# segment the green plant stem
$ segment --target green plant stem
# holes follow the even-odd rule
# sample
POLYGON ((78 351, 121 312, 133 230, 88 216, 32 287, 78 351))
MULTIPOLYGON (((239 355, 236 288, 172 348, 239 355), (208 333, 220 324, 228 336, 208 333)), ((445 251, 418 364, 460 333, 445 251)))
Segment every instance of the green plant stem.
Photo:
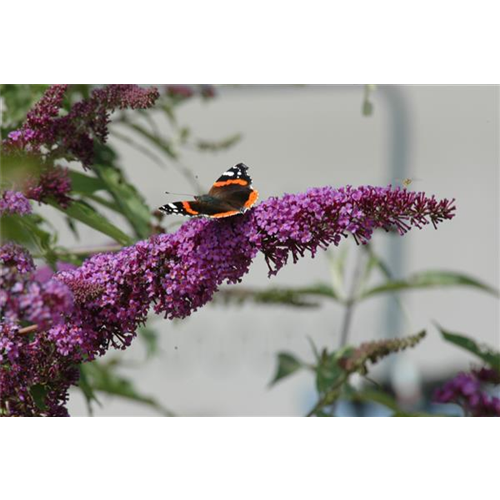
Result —
POLYGON ((344 347, 347 343, 354 308, 358 300, 357 294, 362 276, 364 257, 364 253, 358 249, 358 253, 352 278, 351 285, 347 299, 345 301, 345 308, 341 331, 340 344, 340 348, 344 347))

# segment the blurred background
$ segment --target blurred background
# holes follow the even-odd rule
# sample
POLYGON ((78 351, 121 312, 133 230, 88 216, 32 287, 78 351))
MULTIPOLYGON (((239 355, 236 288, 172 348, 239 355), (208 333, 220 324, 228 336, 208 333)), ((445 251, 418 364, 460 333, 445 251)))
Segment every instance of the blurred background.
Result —
MULTIPOLYGON (((275 86, 217 85, 212 99, 187 99, 175 110, 175 122, 162 112, 147 118, 159 134, 183 142, 183 135, 201 138, 195 147, 180 147, 181 154, 174 159, 157 151, 142 137, 132 135, 119 122, 111 126, 110 144, 119 154, 121 166, 152 208, 180 199, 163 192, 194 193, 198 185, 206 191, 223 171, 241 161, 247 164, 261 200, 318 186, 401 185, 412 181, 408 188, 441 198, 456 198, 457 216, 435 229, 412 230, 405 238, 377 233, 372 246, 397 278, 426 270, 450 270, 463 272, 493 287, 499 287, 499 88, 495 86, 275 86)), ((279 352, 287 352, 312 363, 311 339, 318 348, 338 348, 344 308, 332 301, 318 299, 319 307, 307 308, 251 303, 229 304, 217 299, 183 321, 168 321, 152 316, 146 332, 126 352, 109 351, 104 360, 117 364, 119 373, 133 381, 137 391, 179 415, 250 416, 255 415, 298 416, 306 414, 317 398, 312 374, 300 371, 271 387, 279 352)), ((398 296, 404 308, 386 293, 366 300, 354 309, 348 342, 355 345, 365 341, 411 334, 426 328, 428 337, 414 349, 386 359, 374 368, 371 376, 392 389, 402 403, 418 409, 424 393, 461 370, 467 370, 475 358, 443 341, 432 322, 450 330, 466 333, 491 346, 499 348, 499 311, 496 297, 474 289, 457 287, 406 291, 398 296)), ((350 239, 313 259, 308 257, 284 268, 277 277, 268 279, 266 264, 260 255, 239 287, 304 286, 331 281, 332 261, 347 250, 347 279, 352 273, 359 249, 350 239)), ((104 236, 84 226, 80 227, 81 240, 77 244, 58 211, 46 206, 40 209, 61 231, 61 243, 72 248, 108 245, 104 236)), ((99 394, 102 406, 94 405, 94 415, 159 415, 154 406, 99 394)), ((383 415, 386 410, 373 404, 358 409, 346 403, 338 405, 337 414, 383 415)), ((81 391, 73 390, 68 409, 73 416, 87 416, 87 406, 81 391)), ((172 229, 185 220, 178 215, 162 221, 172 229)), ((121 219, 110 211, 109 217, 123 226, 121 219)))

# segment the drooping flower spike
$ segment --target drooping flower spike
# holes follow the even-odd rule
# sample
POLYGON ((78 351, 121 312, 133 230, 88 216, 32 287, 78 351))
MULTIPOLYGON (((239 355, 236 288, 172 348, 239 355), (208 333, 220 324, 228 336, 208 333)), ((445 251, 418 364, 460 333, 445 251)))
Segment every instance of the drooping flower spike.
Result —
MULTIPOLYGON (((265 256, 271 275, 276 274, 292 257, 293 263, 308 252, 314 256, 320 248, 336 245, 350 234, 360 243, 368 242, 376 229, 395 230, 402 235, 412 228, 438 223, 454 216, 454 200, 440 200, 398 188, 379 188, 364 186, 356 189, 351 187, 336 189, 328 187, 311 189, 304 193, 269 199, 243 215, 218 220, 196 219, 188 221, 175 233, 158 235, 117 252, 95 255, 77 269, 59 273, 49 282, 58 282, 71 292, 73 300, 59 311, 61 321, 47 316, 52 325, 37 333, 33 338, 14 334, 20 320, 26 320, 23 310, 18 308, 10 321, 3 324, 4 337, 11 343, 16 339, 16 345, 8 347, 16 356, 3 354, 0 371, 1 412, 13 414, 64 414, 68 387, 75 382, 74 366, 105 353, 110 346, 123 348, 130 344, 139 325, 145 322, 150 307, 169 319, 186 317, 207 303, 222 283, 236 283, 240 281, 259 252, 265 256), (47 386, 46 409, 42 411, 29 397, 29 388, 41 380, 47 386), (36 365, 46 359, 40 353, 51 353, 51 377, 43 366, 37 372, 36 365), (32 369, 22 371, 22 365, 28 363, 32 369), (22 395, 24 404, 15 406, 22 395)), ((18 285, 14 281, 11 289, 5 290, 8 299, 18 285)))

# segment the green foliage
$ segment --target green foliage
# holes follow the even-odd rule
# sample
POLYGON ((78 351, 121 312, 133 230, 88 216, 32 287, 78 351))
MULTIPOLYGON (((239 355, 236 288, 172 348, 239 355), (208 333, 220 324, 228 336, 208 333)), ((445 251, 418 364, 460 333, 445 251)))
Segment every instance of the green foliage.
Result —
POLYGON ((100 179, 96 177, 88 175, 78 171, 70 170, 70 177, 72 184, 72 191, 81 195, 89 195, 93 194, 97 191, 101 191, 106 190, 106 184, 100 179))
POLYGON ((47 389, 44 385, 40 384, 36 384, 30 387, 30 393, 36 405, 41 411, 44 411, 48 408, 45 402, 47 393, 47 389))
POLYGON ((403 280, 390 280, 378 286, 372 288, 365 291, 360 298, 363 299, 382 293, 390 293, 408 290, 437 288, 440 287, 471 287, 490 294, 496 297, 500 297, 500 292, 496 289, 476 279, 461 273, 448 271, 429 270, 416 273, 403 280))
POLYGON ((406 412, 402 412, 394 398, 385 392, 380 390, 364 389, 357 391, 351 388, 352 391, 344 393, 344 398, 354 402, 370 402, 378 404, 386 408, 398 416, 402 416, 406 412))
POLYGON ((39 215, 34 214, 23 216, 14 215, 1 217, 0 232, 3 239, 15 241, 40 254, 49 265, 54 266, 57 260, 57 256, 55 246, 57 239, 57 234, 47 231, 47 221, 39 215))
POLYGON ((496 297, 500 297, 499 290, 465 274, 449 271, 436 271, 432 270, 415 273, 406 279, 398 280, 388 279, 378 286, 369 287, 368 283, 375 269, 379 269, 383 275, 387 277, 386 267, 377 256, 372 255, 367 259, 354 298, 346 297, 344 281, 345 257, 341 255, 335 259, 330 258, 331 283, 319 283, 306 287, 269 287, 261 290, 241 287, 222 289, 220 298, 227 303, 242 304, 249 301, 256 303, 273 305, 277 304, 304 307, 320 307, 320 302, 311 300, 311 298, 326 298, 345 305, 352 301, 358 304, 369 298, 386 294, 395 294, 402 291, 420 290, 455 287, 466 287, 487 293, 496 297))
POLYGON ((48 203, 68 216, 91 227, 96 230, 112 238, 119 243, 123 245, 132 245, 134 240, 109 221, 107 218, 86 202, 81 200, 74 200, 68 207, 63 208, 55 202, 51 201, 48 203))
POLYGON ((476 341, 471 338, 461 334, 449 332, 438 326, 438 328, 444 340, 472 353, 482 360, 492 368, 500 372, 500 352, 493 350, 486 346, 479 345, 476 341))
POLYGON ((278 365, 276 373, 269 385, 273 385, 280 380, 284 378, 289 376, 297 371, 305 365, 302 362, 289 353, 278 353, 278 365))
POLYGON ((117 369, 120 364, 118 360, 114 360, 106 362, 99 362, 95 361, 81 366, 83 385, 80 385, 89 405, 95 398, 95 393, 101 393, 110 396, 118 397, 145 405, 152 408, 165 416, 173 416, 174 414, 153 398, 140 393, 131 380, 117 373, 117 369))
POLYGON ((372 400, 390 408, 396 413, 405 413, 392 403, 384 393, 377 391, 363 391, 359 394, 353 390, 349 383, 350 377, 356 373, 365 376, 368 372, 368 362, 375 363, 389 355, 417 345, 425 336, 425 332, 423 331, 415 335, 404 338, 384 340, 365 343, 356 348, 352 347, 345 347, 330 353, 324 350, 318 363, 315 368, 316 380, 316 386, 318 393, 318 401, 308 414, 308 416, 325 416, 333 414, 336 402, 341 398, 353 400, 373 398, 372 400))
POLYGON ((99 178, 114 200, 120 211, 126 218, 129 222, 134 230, 137 237, 142 239, 148 237, 151 232, 150 225, 151 215, 151 211, 142 197, 134 187, 126 181, 122 173, 117 169, 109 165, 94 165, 93 170, 98 174, 99 178))
POLYGON ((49 85, 14 85, 0 84, 0 94, 4 103, 2 111, 2 116, 0 122, 2 125, 2 137, 7 132, 17 127, 25 118, 27 113, 31 108, 40 98, 49 85))

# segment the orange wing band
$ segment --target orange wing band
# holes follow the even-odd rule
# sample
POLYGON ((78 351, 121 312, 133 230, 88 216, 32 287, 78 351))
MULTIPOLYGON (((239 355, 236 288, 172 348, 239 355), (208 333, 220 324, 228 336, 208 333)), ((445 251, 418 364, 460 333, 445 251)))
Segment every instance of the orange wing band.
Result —
POLYGON ((244 205, 245 208, 250 208, 255 203, 258 198, 259 194, 258 191, 254 190, 250 195, 249 199, 248 200, 244 205))
POLYGON ((213 185, 213 187, 222 187, 227 185, 236 184, 244 186, 248 185, 248 181, 241 179, 233 179, 231 180, 216 182, 213 185))
POLYGON ((192 215, 197 215, 200 213, 196 211, 191 209, 190 204, 189 202, 182 202, 184 208, 186 212, 192 215))
POLYGON ((235 211, 230 211, 222 213, 215 214, 210 216, 210 217, 217 218, 221 218, 230 216, 235 215, 240 213, 239 211, 233 210, 235 211))

